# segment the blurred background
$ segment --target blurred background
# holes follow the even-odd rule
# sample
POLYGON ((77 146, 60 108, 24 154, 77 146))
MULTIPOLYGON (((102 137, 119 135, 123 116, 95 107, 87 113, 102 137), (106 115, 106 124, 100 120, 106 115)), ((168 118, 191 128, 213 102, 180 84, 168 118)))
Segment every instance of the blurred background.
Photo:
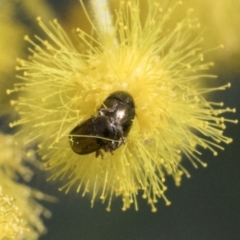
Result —
MULTIPOLYGON (((46 174, 42 172, 37 172, 31 184, 42 191, 58 198, 57 203, 43 203, 47 208, 52 211, 52 218, 43 220, 49 232, 39 238, 42 240, 158 240, 240 240, 240 125, 228 124, 225 134, 234 138, 233 144, 225 146, 225 151, 220 151, 217 157, 213 157, 210 152, 203 152, 202 159, 208 163, 208 167, 195 169, 186 158, 182 162, 192 175, 190 179, 184 178, 180 187, 176 187, 171 178, 167 179, 168 188, 166 195, 172 203, 168 208, 161 200, 157 205, 158 209, 157 213, 151 213, 150 208, 139 192, 139 212, 131 209, 126 212, 121 211, 122 204, 120 199, 114 199, 111 213, 105 211, 105 206, 98 201, 92 209, 88 197, 83 198, 73 192, 67 195, 58 191, 58 183, 46 182, 46 174)), ((203 34, 206 43, 202 47, 211 49, 223 43, 225 47, 210 53, 207 57, 215 62, 215 66, 211 69, 211 73, 218 75, 217 85, 222 85, 231 81, 232 87, 222 92, 218 92, 210 97, 215 101, 224 101, 225 106, 238 109, 236 114, 229 114, 224 116, 234 119, 240 119, 240 33, 239 29, 240 21, 240 5, 237 0, 233 1, 222 0, 218 2, 214 1, 194 1, 188 0, 184 2, 184 8, 194 7, 195 13, 205 30, 203 34)), ((70 35, 78 26, 86 30, 89 26, 77 0, 49 0, 43 1, 20 0, 11 2, 11 6, 4 10, 13 13, 5 18, 6 27, 11 28, 12 32, 6 30, 2 31, 1 36, 9 34, 11 41, 6 42, 7 46, 15 46, 14 41, 18 41, 19 45, 18 49, 13 50, 12 58, 9 62, 3 61, 5 65, 0 68, 5 80, 0 93, 2 104, 1 130, 6 132, 10 131, 7 123, 9 119, 8 108, 9 98, 5 96, 5 89, 13 85, 16 73, 13 71, 16 57, 23 57, 27 55, 27 45, 23 40, 24 35, 42 34, 35 19, 40 16, 48 21, 56 17, 70 35)), ((112 9, 119 1, 114 1, 110 2, 112 9)), ((17 117, 12 114, 10 118, 17 117)))

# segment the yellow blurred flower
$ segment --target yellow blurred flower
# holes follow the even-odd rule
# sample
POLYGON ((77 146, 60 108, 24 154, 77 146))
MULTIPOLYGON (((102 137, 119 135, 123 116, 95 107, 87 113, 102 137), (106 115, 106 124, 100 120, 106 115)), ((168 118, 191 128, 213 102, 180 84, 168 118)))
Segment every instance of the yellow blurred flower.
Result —
POLYGON ((46 168, 52 171, 52 179, 64 180, 65 184, 61 189, 67 192, 72 188, 84 195, 90 193, 92 206, 97 197, 107 204, 107 210, 111 209, 112 198, 119 195, 123 201, 123 210, 128 209, 132 203, 137 211, 137 196, 140 192, 151 206, 152 211, 156 211, 155 203, 162 197, 169 206, 169 201, 165 196, 166 186, 164 182, 166 175, 171 175, 179 186, 183 174, 190 175, 181 164, 181 158, 184 154, 195 167, 206 164, 200 159, 201 147, 212 151, 213 155, 217 155, 217 149, 223 149, 220 143, 229 143, 233 140, 223 135, 226 122, 237 122, 221 116, 226 112, 234 112, 236 109, 224 108, 222 102, 206 101, 205 94, 230 87, 230 83, 220 87, 210 88, 203 86, 202 80, 209 81, 216 77, 205 72, 213 64, 204 62, 204 52, 200 49, 201 37, 194 36, 200 24, 189 15, 169 29, 167 24, 176 6, 167 9, 163 8, 155 1, 148 1, 148 13, 143 23, 140 17, 139 1, 121 1, 120 7, 116 12, 116 20, 113 24, 113 29, 105 32, 96 25, 90 19, 94 32, 91 36, 77 28, 79 44, 76 48, 56 20, 46 26, 39 17, 38 21, 48 39, 42 39, 36 35, 34 41, 27 36, 25 38, 31 45, 31 60, 18 59, 19 65, 16 69, 22 72, 18 77, 23 80, 12 90, 8 90, 8 93, 19 91, 22 97, 12 103, 22 118, 18 121, 14 122, 10 126, 23 125, 21 133, 24 143, 40 140, 39 151, 45 163, 46 168), (70 131, 80 123, 96 114, 103 101, 113 92, 120 90, 127 91, 133 96, 136 107, 136 116, 131 130, 125 143, 111 154, 106 152, 103 159, 95 158, 95 153, 84 155, 76 155, 70 147, 68 139, 70 131), (79 51, 78 47, 85 50, 79 51))
MULTIPOLYGON (((0 134, 0 149, 1 153, 0 162, 0 210, 0 239, 6 239, 3 237, 10 237, 8 239, 38 239, 39 235, 45 232, 45 228, 40 218, 41 215, 49 216, 49 212, 36 201, 48 198, 44 194, 27 186, 22 183, 18 183, 19 176, 26 181, 30 180, 32 173, 24 164, 22 159, 27 157, 21 149, 15 145, 13 136, 0 134)), ((28 152, 29 157, 32 152, 28 152)))
POLYGON ((5 71, 5 72, 14 69, 16 58, 19 54, 21 48, 20 47, 22 44, 22 40, 21 42, 23 31, 23 27, 16 24, 16 22, 13 18, 14 7, 11 1, 1 1, 0 4, 1 9, 0 14, 0 33, 1 37, 0 44, 0 61, 1 63, 0 68, 0 72, 5 71))
POLYGON ((240 59, 240 33, 239 29, 240 19, 239 15, 240 9, 240 1, 238 0, 226 1, 228 0, 221 0, 217 1, 211 0, 210 1, 206 0, 199 1, 189 0, 185 0, 183 5, 191 5, 194 9, 195 13, 199 18, 202 25, 206 27, 206 30, 204 34, 205 41, 204 42, 204 46, 210 48, 217 44, 223 44, 224 46, 223 50, 217 51, 212 56, 219 61, 221 60, 224 64, 224 65, 232 70, 236 70, 239 71, 240 59))
MULTIPOLYGON (((15 71, 16 59, 18 55, 23 55, 23 41, 22 41, 25 31, 31 31, 32 25, 28 23, 33 20, 35 24, 36 14, 40 14, 47 19, 52 19, 53 14, 51 10, 47 4, 45 4, 43 0, 33 0, 35 1, 27 0, 16 1, 14 0, 0 0, 0 37, 0 79, 0 103, 3 104, 9 103, 9 96, 6 95, 6 88, 12 88, 15 80, 15 71), (19 16, 24 14, 27 15, 28 27, 22 20, 19 16)), ((0 114, 11 113, 7 105, 3 105, 5 106, 1 106, 0 114)))
POLYGON ((0 239, 16 239, 19 237, 17 236, 22 236, 24 231, 28 230, 24 228, 24 222, 22 218, 21 219, 21 214, 17 206, 14 205, 14 199, 2 193, 2 189, 0 186, 0 239))
POLYGON ((23 150, 16 146, 14 142, 14 136, 1 133, 0 134, 0 149, 1 153, 0 164, 0 172, 2 177, 5 176, 10 179, 17 179, 20 175, 25 181, 29 181, 32 176, 32 171, 28 168, 22 164, 22 160, 25 154, 23 150))
MULTIPOLYGON (((0 37, 1 35, 0 42, 0 83, 1 87, 0 88, 0 103, 9 102, 9 99, 6 99, 7 95, 6 94, 6 88, 13 87, 13 81, 14 77, 10 78, 6 76, 9 73, 14 73, 14 67, 16 64, 16 58, 19 54, 23 44, 22 37, 23 32, 23 28, 20 23, 18 26, 16 22, 13 18, 14 12, 14 7, 12 1, 0 1, 0 37)), ((6 111, 2 106, 0 112, 6 111)))

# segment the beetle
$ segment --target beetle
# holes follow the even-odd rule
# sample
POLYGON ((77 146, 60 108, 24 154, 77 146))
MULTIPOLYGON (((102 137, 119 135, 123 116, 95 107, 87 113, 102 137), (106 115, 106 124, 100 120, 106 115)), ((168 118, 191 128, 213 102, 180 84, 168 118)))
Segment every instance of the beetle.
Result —
POLYGON ((96 152, 95 156, 98 157, 100 154, 103 159, 103 154, 101 150, 112 153, 113 155, 113 151, 120 147, 125 141, 131 128, 135 114, 135 104, 133 99, 131 95, 124 91, 116 91, 111 94, 105 99, 103 103, 100 107, 96 116, 91 116, 90 118, 79 124, 70 132, 69 137, 70 146, 75 153, 82 155, 88 154, 96 152))

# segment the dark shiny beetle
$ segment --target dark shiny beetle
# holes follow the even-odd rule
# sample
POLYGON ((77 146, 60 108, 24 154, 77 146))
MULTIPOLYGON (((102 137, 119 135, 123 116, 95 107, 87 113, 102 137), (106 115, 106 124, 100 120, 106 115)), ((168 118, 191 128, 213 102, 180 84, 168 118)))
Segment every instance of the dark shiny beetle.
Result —
POLYGON ((76 153, 82 155, 88 154, 96 151, 96 156, 97 158, 100 154, 103 158, 103 153, 100 151, 102 150, 113 153, 114 150, 121 146, 124 142, 131 128, 133 120, 135 116, 135 108, 134 101, 131 95, 124 91, 116 91, 107 97, 106 99, 98 110, 97 116, 93 116, 89 119, 81 123, 77 126, 70 132, 69 139, 72 150, 76 153))

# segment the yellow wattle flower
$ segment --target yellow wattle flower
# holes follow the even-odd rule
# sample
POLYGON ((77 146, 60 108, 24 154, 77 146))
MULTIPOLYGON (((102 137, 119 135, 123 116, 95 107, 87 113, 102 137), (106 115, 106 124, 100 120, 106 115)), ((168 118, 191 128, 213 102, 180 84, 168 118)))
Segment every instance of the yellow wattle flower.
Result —
POLYGON ((163 9, 156 1, 148 1, 148 13, 143 23, 140 17, 139 1, 121 1, 120 7, 116 12, 113 31, 103 33, 91 21, 94 32, 91 36, 77 28, 79 44, 75 47, 56 20, 46 26, 39 17, 38 22, 47 36, 47 41, 37 36, 32 40, 26 35, 25 39, 31 44, 31 58, 27 60, 18 59, 19 78, 23 80, 12 90, 8 90, 8 94, 15 91, 21 92, 21 97, 12 103, 20 115, 21 119, 10 126, 23 125, 21 133, 24 143, 39 141, 39 151, 47 169, 52 171, 52 179, 64 180, 65 184, 61 189, 67 192, 72 188, 83 195, 90 194, 92 206, 97 198, 107 203, 107 210, 111 209, 112 198, 119 195, 123 201, 123 210, 127 209, 133 204, 138 211, 137 195, 141 194, 151 206, 153 212, 157 210, 155 205, 159 198, 163 198, 168 206, 170 203, 165 196, 166 187, 165 182, 166 175, 171 175, 179 186, 183 174, 190 175, 181 164, 181 158, 184 154, 195 167, 206 164, 200 158, 202 147, 211 151, 216 156, 218 149, 223 149, 220 143, 229 143, 233 140, 223 135, 226 122, 237 122, 230 119, 226 119, 221 115, 226 112, 234 112, 236 109, 224 108, 222 103, 207 101, 205 95, 212 92, 230 87, 230 83, 220 87, 210 88, 203 86, 201 80, 214 78, 216 77, 205 72, 213 64, 204 62, 204 52, 200 49, 201 38, 194 36, 199 23, 188 16, 170 29, 166 25, 175 8, 163 9), (68 139, 70 131, 78 124, 96 114, 103 101, 113 92, 119 90, 127 91, 133 96, 136 107, 136 116, 126 142, 112 154, 104 152, 104 159, 95 158, 95 153, 87 155, 77 155, 72 151, 68 139))

